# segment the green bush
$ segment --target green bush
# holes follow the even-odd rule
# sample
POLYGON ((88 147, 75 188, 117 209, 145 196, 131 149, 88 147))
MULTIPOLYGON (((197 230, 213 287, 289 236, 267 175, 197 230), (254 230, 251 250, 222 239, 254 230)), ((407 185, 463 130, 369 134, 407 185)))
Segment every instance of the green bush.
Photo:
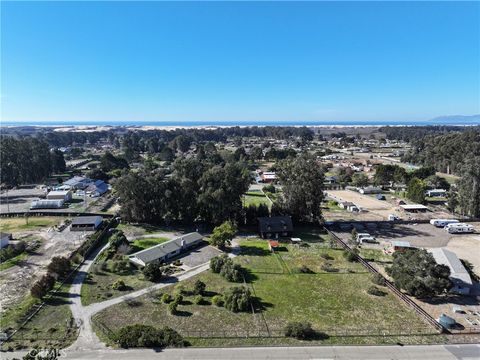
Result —
POLYGON ((180 347, 185 346, 185 342, 179 333, 170 328, 166 327, 162 329, 158 329, 152 326, 136 324, 123 327, 113 336, 114 341, 124 348, 141 347, 165 347, 169 346, 176 347, 180 347))
POLYGON ((225 262, 229 261, 228 255, 224 254, 215 257, 210 260, 210 269, 215 273, 220 273, 225 262))
POLYGON ((112 260, 109 267, 110 271, 117 274, 127 274, 131 272, 131 267, 130 262, 126 259, 121 259, 117 260, 112 260))
POLYGON ((177 284, 175 287, 173 292, 174 296, 178 296, 187 295, 187 292, 184 285, 182 284, 177 284))
POLYGON ((377 273, 373 275, 371 280, 372 282, 373 283, 380 286, 384 286, 385 284, 385 279, 381 274, 377 273))
POLYGON ((381 290, 375 286, 372 286, 368 288, 367 293, 371 295, 378 296, 385 296, 386 294, 387 293, 381 290))
POLYGON ((346 260, 350 262, 354 262, 358 261, 357 255, 358 251, 357 249, 353 249, 352 251, 346 250, 345 250, 343 254, 346 260))
POLYGON ((234 282, 242 282, 244 278, 243 275, 243 268, 238 264, 234 264, 232 260, 230 258, 224 265, 221 270, 220 275, 226 279, 227 281, 234 282))
POLYGON ((203 295, 204 292, 206 288, 206 284, 200 280, 196 280, 194 284, 194 288, 193 293, 197 295, 203 295))
POLYGON ((212 304, 216 305, 214 306, 222 307, 224 305, 223 296, 221 295, 216 295, 212 297, 212 304))
POLYGON ((312 328, 310 323, 292 322, 291 322, 286 325, 285 330, 285 336, 288 337, 295 338, 301 340, 306 340, 311 339, 315 337, 315 332, 312 328))
POLYGON ((314 274, 315 272, 305 265, 303 265, 297 270, 301 273, 308 274, 314 274))
POLYGON ((162 275, 162 271, 159 264, 156 262, 151 262, 153 263, 149 263, 143 268, 142 272, 145 278, 146 279, 153 282, 160 280, 160 279, 162 275))
POLYGON ((183 300, 183 295, 179 294, 176 294, 174 297, 174 302, 177 302, 175 303, 180 304, 183 300))
POLYGON ((204 303, 204 300, 202 296, 200 295, 196 295, 193 299, 193 303, 197 305, 200 305, 204 303))
POLYGON ((127 287, 124 281, 120 279, 117 279, 111 286, 111 287, 113 290, 117 290, 122 291, 127 289, 127 287))
POLYGON ((249 289, 243 286, 235 286, 235 287, 228 288, 223 297, 224 299, 224 307, 229 310, 233 312, 243 312, 251 310, 252 297, 249 289))
POLYGON ((173 301, 173 299, 171 295, 166 293, 161 296, 161 301, 166 304, 167 304, 173 301))
POLYGON ((174 301, 168 304, 168 312, 173 315, 176 315, 177 313, 178 303, 175 301, 174 301))

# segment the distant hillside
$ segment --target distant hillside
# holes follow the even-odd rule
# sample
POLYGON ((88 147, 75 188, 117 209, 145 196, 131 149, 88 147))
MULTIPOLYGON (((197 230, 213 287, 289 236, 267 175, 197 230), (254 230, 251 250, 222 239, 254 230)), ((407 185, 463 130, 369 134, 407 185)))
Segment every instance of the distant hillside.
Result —
POLYGON ((436 117, 430 120, 429 122, 441 124, 457 124, 461 125, 476 124, 480 124, 480 114, 475 114, 477 115, 453 115, 436 117))

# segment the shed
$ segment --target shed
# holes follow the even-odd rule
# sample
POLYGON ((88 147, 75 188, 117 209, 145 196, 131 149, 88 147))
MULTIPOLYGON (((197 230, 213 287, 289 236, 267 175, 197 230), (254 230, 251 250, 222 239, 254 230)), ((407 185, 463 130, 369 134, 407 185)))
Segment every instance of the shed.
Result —
POLYGON ((101 180, 97 180, 93 183, 92 183, 85 188, 86 193, 93 197, 97 197, 102 195, 106 192, 108 191, 108 184, 101 180))
POLYGON ((55 190, 49 192, 46 197, 49 200, 63 200, 66 202, 67 202, 71 201, 72 197, 72 192, 69 190, 55 190))
POLYGON ((443 189, 433 189, 431 190, 427 190, 425 193, 426 196, 431 197, 446 197, 447 195, 447 191, 443 189))
POLYGON ((261 237, 265 239, 268 238, 278 238, 279 236, 286 237, 291 236, 293 232, 293 226, 292 221, 290 216, 276 216, 272 217, 264 217, 258 218, 259 224, 259 232, 261 237))
POLYGON ((71 224, 70 230, 73 231, 93 231, 97 229, 102 223, 103 220, 101 216, 81 216, 74 218, 71 224))
POLYGON ((392 241, 392 247, 393 251, 404 251, 404 250, 412 248, 411 244, 407 241, 392 241))
POLYGON ((88 185, 92 183, 92 180, 88 178, 80 176, 76 176, 64 182, 63 185, 65 185, 73 189, 78 189, 82 190, 86 188, 88 185))
POLYGON ((408 212, 425 212, 429 210, 428 207, 425 206, 420 204, 401 204, 400 207, 401 208, 405 211, 408 212))
POLYGON ((152 262, 164 262, 178 255, 187 250, 199 245, 203 241, 203 236, 197 232, 192 232, 146 249, 133 254, 129 255, 129 261, 137 265, 142 266, 152 262))
POLYGON ((43 199, 41 200, 33 200, 31 204, 30 209, 34 210, 37 209, 56 209, 63 208, 64 206, 64 200, 60 199, 60 200, 47 199, 43 199))
POLYGON ((280 246, 279 242, 274 240, 269 240, 268 242, 269 248, 272 252, 278 249, 280 246))
POLYGON ((448 266, 450 270, 450 275, 449 277, 453 284, 453 286, 449 291, 451 292, 463 295, 468 295, 473 287, 473 283, 471 278, 468 272, 463 265, 456 255, 456 254, 451 251, 444 248, 435 248, 427 250, 427 251, 432 254, 437 264, 440 264, 448 266))
POLYGON ((2 249, 10 244, 10 240, 12 240, 12 234, 10 233, 5 233, 1 232, 0 235, 0 249, 2 249))

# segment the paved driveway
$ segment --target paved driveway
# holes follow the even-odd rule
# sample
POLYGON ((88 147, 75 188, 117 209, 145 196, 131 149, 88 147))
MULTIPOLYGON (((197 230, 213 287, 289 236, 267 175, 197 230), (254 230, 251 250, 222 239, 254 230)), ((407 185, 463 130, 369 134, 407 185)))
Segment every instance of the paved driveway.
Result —
POLYGON ((221 254, 222 252, 215 248, 209 245, 204 245, 193 250, 180 258, 185 268, 192 268, 208 262, 214 257, 221 254))

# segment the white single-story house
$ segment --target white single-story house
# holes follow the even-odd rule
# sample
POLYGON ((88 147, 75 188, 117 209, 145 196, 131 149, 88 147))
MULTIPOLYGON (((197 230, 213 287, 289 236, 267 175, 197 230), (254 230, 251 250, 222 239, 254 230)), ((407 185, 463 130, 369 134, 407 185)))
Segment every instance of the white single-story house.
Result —
POLYGON ((187 250, 199 245, 203 241, 203 236, 197 232, 193 232, 178 237, 165 242, 129 255, 129 261, 137 265, 142 266, 152 262, 165 262, 187 250))
POLYGON ((73 219, 70 228, 71 231, 93 231, 97 229, 102 224, 103 220, 104 219, 100 216, 80 216, 73 219))
POLYGON ((53 190, 48 193, 46 197, 49 200, 63 200, 66 202, 71 201, 72 197, 72 192, 69 190, 53 190))
POLYGON ((435 248, 427 250, 430 254, 431 253, 437 263, 448 266, 450 270, 450 279, 454 285, 450 290, 451 292, 463 295, 469 295, 473 285, 472 280, 469 274, 461 262, 456 255, 456 254, 451 251, 444 248, 435 248))
POLYGON ((0 249, 1 249, 9 245, 10 241, 11 239, 12 241, 12 234, 10 233, 2 233, 4 232, 0 233, 0 249))
POLYGON ((276 180, 276 176, 275 172, 264 172, 261 176, 261 178, 262 182, 266 183, 270 183, 276 180))
POLYGON ((31 203, 30 209, 34 210, 35 209, 56 209, 63 208, 64 206, 64 200, 60 199, 61 200, 47 199, 40 199, 38 200, 33 200, 31 203))

